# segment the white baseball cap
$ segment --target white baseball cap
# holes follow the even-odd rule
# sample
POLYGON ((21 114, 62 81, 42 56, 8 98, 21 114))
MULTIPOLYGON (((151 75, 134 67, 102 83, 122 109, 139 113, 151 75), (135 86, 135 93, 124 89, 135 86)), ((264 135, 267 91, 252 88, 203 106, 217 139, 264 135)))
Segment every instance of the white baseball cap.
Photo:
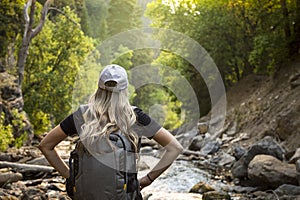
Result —
POLYGON ((103 89, 116 92, 126 89, 128 86, 128 81, 127 74, 126 70, 122 67, 118 65, 114 64, 113 64, 105 67, 100 74, 100 77, 98 83, 98 87, 102 88, 103 89))

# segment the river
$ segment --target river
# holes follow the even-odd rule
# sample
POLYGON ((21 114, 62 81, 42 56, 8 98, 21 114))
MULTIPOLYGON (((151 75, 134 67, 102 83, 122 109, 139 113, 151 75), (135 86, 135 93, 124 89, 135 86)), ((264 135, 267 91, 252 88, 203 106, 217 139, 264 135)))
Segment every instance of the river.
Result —
MULTIPOLYGON (((189 193, 189 190, 196 184, 201 181, 202 181, 211 185, 217 189, 225 188, 226 186, 225 184, 219 181, 212 179, 209 173, 196 167, 196 165, 191 161, 177 160, 159 177, 149 186, 143 189, 142 192, 143 195, 146 200, 177 200, 198 199, 202 199, 202 195, 193 193, 189 193)), ((141 160, 148 164, 152 168, 159 160, 155 158, 150 156, 142 156, 141 160)), ((139 177, 145 175, 150 170, 139 171, 139 177)))

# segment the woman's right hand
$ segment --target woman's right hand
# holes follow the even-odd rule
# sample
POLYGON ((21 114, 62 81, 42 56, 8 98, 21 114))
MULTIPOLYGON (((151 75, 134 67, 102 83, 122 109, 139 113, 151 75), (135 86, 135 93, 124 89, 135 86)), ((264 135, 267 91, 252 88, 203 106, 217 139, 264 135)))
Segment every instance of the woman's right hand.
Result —
POLYGON ((150 179, 146 176, 143 177, 139 179, 140 189, 141 190, 146 187, 150 185, 152 182, 153 181, 149 180, 150 179))

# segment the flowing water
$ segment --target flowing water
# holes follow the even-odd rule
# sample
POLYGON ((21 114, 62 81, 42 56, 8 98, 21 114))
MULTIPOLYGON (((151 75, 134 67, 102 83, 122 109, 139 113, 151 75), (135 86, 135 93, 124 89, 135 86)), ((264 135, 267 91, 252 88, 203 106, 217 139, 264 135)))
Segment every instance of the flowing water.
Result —
MULTIPOLYGON (((182 161, 178 160, 173 163, 169 169, 168 169, 158 178, 149 186, 143 189, 142 193, 145 199, 154 200, 164 200, 162 199, 171 200, 201 199, 202 199, 200 194, 188 193, 191 188, 196 184, 201 181, 209 184, 216 188, 221 188, 225 186, 222 182, 216 182, 211 179, 211 175, 204 171, 196 167, 192 161, 182 161)), ((141 158, 141 160, 145 160, 147 164, 151 162, 152 168, 159 160, 152 157, 141 158)), ((139 176, 145 175, 149 170, 139 172, 139 176)))

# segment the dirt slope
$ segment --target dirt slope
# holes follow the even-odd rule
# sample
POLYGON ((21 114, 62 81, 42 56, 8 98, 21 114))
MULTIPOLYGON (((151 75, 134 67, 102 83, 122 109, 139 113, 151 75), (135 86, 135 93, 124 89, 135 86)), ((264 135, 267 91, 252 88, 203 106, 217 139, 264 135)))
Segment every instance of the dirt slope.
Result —
POLYGON ((299 57, 282 65, 278 73, 272 77, 257 75, 251 75, 246 77, 227 91, 227 116, 226 120, 230 123, 237 122, 237 133, 246 133, 251 137, 247 140, 244 140, 240 145, 247 146, 267 135, 273 136, 275 138, 285 147, 288 152, 300 147, 300 57, 299 57))

